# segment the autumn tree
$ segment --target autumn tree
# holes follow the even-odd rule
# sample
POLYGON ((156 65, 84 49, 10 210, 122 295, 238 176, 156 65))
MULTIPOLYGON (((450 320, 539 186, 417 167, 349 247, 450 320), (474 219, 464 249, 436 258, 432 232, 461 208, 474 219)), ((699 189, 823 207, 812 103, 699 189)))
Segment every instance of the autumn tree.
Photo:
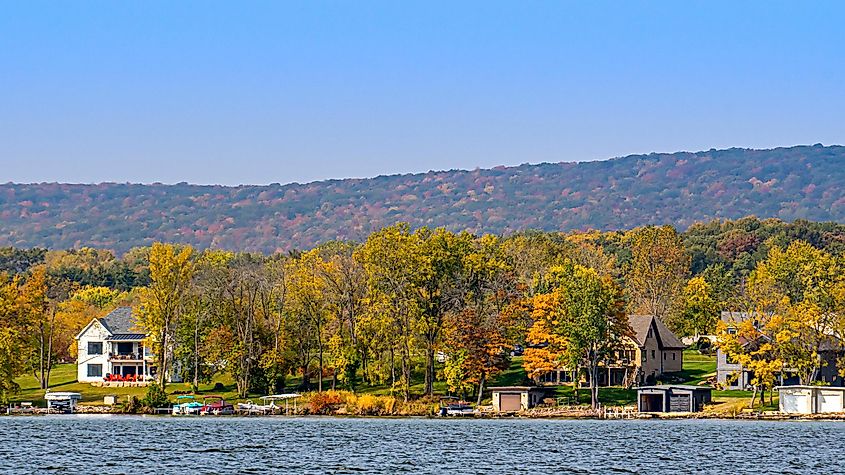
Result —
POLYGON ((778 319, 763 313, 754 313, 749 318, 731 326, 724 322, 717 322, 718 345, 728 360, 740 364, 745 369, 752 372, 753 376, 750 382, 754 390, 752 394, 751 405, 753 407, 758 394, 762 394, 767 389, 773 388, 783 368, 783 361, 776 345, 775 336, 778 319))
POLYGON ((330 323, 330 332, 329 343, 332 362, 332 366, 338 370, 334 372, 333 382, 338 379, 349 387, 353 387, 360 367, 366 375, 369 356, 364 345, 360 342, 360 324, 365 312, 366 286, 366 275, 363 267, 354 254, 359 246, 346 242, 331 242, 319 247, 319 251, 326 265, 319 266, 334 313, 330 323))
POLYGON ((288 297, 287 304, 290 321, 296 327, 288 328, 293 332, 291 341, 296 344, 303 378, 303 385, 307 387, 310 376, 308 369, 312 357, 317 361, 317 389, 323 391, 323 377, 327 345, 325 329, 332 310, 324 277, 327 264, 316 249, 302 254, 299 258, 291 261, 286 272, 288 297), (312 355, 311 347, 316 354, 312 355))
POLYGON ((151 284, 141 291, 141 305, 137 323, 151 336, 150 342, 155 353, 158 370, 159 385, 164 388, 167 383, 171 352, 173 344, 173 337, 179 318, 183 315, 185 299, 189 288, 193 272, 193 249, 188 246, 180 247, 170 244, 154 243, 149 254, 151 284))
POLYGON ((191 381, 192 387, 196 392, 200 382, 209 380, 213 374, 219 361, 206 358, 209 353, 205 348, 209 335, 214 329, 223 324, 223 317, 220 311, 225 306, 222 302, 224 292, 228 287, 228 266, 234 258, 234 253, 217 250, 206 250, 196 257, 189 285, 186 291, 182 306, 182 314, 176 323, 174 338, 174 359, 179 362, 179 368, 184 381, 191 381))
POLYGON ((553 291, 535 296, 534 313, 535 320, 543 321, 545 328, 561 342, 559 350, 561 361, 565 366, 586 368, 589 375, 592 406, 596 410, 598 403, 598 388, 597 384, 599 364, 618 348, 623 337, 630 335, 631 331, 625 313, 620 291, 611 278, 599 276, 596 271, 576 264, 567 264, 552 269, 547 279, 554 285, 553 291))
POLYGON ((566 241, 575 245, 569 250, 568 254, 573 262, 589 268, 595 269, 599 275, 617 277, 620 271, 617 260, 615 256, 606 252, 597 242, 606 237, 600 232, 590 232, 588 233, 572 233, 567 236, 566 241))
MULTIPOLYGON (((421 249, 420 267, 416 271, 416 286, 420 312, 418 327, 421 341, 424 347, 425 363, 424 394, 432 396, 435 373, 435 351, 441 341, 445 319, 448 312, 461 304, 461 296, 455 291, 461 274, 464 255, 469 251, 472 238, 467 232, 457 235, 442 228, 438 228, 432 232, 423 227, 414 234, 419 237, 421 249)), ((474 354, 469 354, 468 359, 472 358, 474 354)))
POLYGON ((632 259, 625 281, 629 296, 631 312, 657 316, 665 322, 669 321, 671 316, 680 309, 683 298, 683 291, 690 265, 690 259, 676 230, 670 226, 649 226, 632 230, 627 237, 630 243, 632 259))
POLYGON ((32 268, 21 290, 19 303, 22 312, 26 314, 29 323, 26 327, 32 338, 32 358, 30 362, 30 366, 38 381, 41 389, 47 389, 55 357, 54 344, 59 325, 57 321, 59 302, 67 298, 67 293, 61 283, 53 281, 48 275, 45 266, 40 265, 32 268))
POLYGON ((508 368, 510 364, 509 351, 513 346, 505 329, 503 315, 511 300, 516 297, 516 287, 511 266, 498 238, 488 235, 473 239, 463 235, 466 240, 460 253, 459 273, 451 284, 459 294, 455 296, 457 309, 451 313, 447 342, 447 369, 451 387, 465 388, 467 383, 477 383, 477 403, 480 404, 486 383, 490 377, 508 368))
POLYGON ((92 319, 101 317, 121 304, 131 305, 132 296, 128 293, 104 287, 95 287, 88 286, 72 291, 68 299, 58 303, 56 321, 56 327, 54 347, 57 358, 65 360, 77 357, 78 348, 76 344, 75 337, 92 319))
POLYGON ((720 347, 726 355, 754 373, 752 405, 758 393, 772 388, 786 369, 796 372, 802 385, 815 382, 819 371, 825 363, 821 357, 822 349, 829 344, 838 345, 836 338, 843 292, 845 284, 840 260, 802 241, 794 241, 785 249, 775 246, 771 248, 766 259, 758 263, 747 281, 748 295, 754 309, 750 318, 732 328, 720 323, 720 347))
POLYGON ((404 400, 410 399, 410 391, 413 353, 416 333, 421 312, 418 296, 419 269, 424 269, 426 265, 419 236, 412 233, 405 222, 380 230, 370 235, 357 254, 367 274, 367 294, 368 308, 374 321, 382 321, 386 324, 381 327, 392 335, 389 348, 390 355, 391 377, 394 387, 400 384, 404 400), (402 376, 397 380, 395 370, 397 355, 402 376))
POLYGON ((786 249, 772 248, 766 260, 759 263, 749 279, 749 285, 760 310, 772 316, 769 324, 775 332, 774 340, 784 364, 796 371, 803 385, 816 380, 819 371, 825 363, 820 356, 823 347, 834 342, 835 330, 837 326, 840 297, 845 286, 845 279, 840 261, 828 253, 818 249, 803 241, 794 241, 786 249))
POLYGON ((235 380, 239 397, 245 397, 251 388, 259 392, 266 392, 267 381, 260 364, 260 358, 267 346, 267 333, 272 304, 271 284, 267 278, 262 258, 257 255, 243 253, 236 256, 228 265, 227 284, 223 291, 221 311, 222 321, 231 331, 234 337, 231 343, 227 364, 231 373, 235 380))
POLYGON ((669 321, 674 331, 682 336, 698 336, 704 334, 713 334, 716 329, 716 324, 720 310, 717 303, 712 294, 712 289, 709 283, 702 277, 694 277, 688 281, 683 291, 683 306, 680 313, 669 321))
POLYGON ((20 277, 10 277, 4 273, 0 273, 0 402, 7 403, 13 394, 17 393, 20 388, 15 379, 25 371, 27 357, 30 352, 25 340, 26 330, 26 314, 22 310, 19 302, 22 283, 20 277))
POLYGON ((533 295, 536 290, 544 287, 543 281, 552 266, 561 265, 570 256, 575 244, 559 233, 546 233, 531 231, 516 234, 506 239, 502 243, 503 250, 512 266, 517 285, 528 295, 533 295))
POLYGON ((291 353, 286 343, 285 322, 289 315, 288 310, 289 297, 287 273, 289 257, 279 254, 270 257, 264 264, 264 271, 267 279, 269 303, 266 318, 270 341, 267 349, 263 352, 259 363, 267 378, 272 385, 275 392, 281 391, 285 385, 285 378, 290 368, 292 361, 291 353))

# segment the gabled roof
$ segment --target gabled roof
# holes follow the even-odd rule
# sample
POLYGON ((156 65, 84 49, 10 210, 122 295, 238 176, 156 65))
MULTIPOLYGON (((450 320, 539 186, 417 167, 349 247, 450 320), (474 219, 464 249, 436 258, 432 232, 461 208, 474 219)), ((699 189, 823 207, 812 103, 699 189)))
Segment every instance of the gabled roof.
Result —
POLYGON ((638 345, 640 346, 644 345, 653 317, 652 315, 628 315, 629 323, 633 331, 633 338, 638 345))
POLYGON ((654 322, 658 330, 658 333, 662 342, 662 346, 665 348, 678 349, 683 349, 687 346, 666 326, 660 318, 655 317, 654 322))
POLYGON ((639 346, 643 346, 647 338, 649 329, 654 327, 661 348, 678 349, 687 348, 670 329, 658 318, 652 315, 628 315, 629 323, 633 331, 635 341, 639 346))
POLYGON ((146 336, 136 325, 132 315, 132 307, 119 307, 103 317, 92 319, 74 338, 79 339, 95 322, 99 322, 105 329, 110 334, 110 338, 115 339, 129 340, 134 339, 142 340, 146 336))
POLYGON ((107 315, 99 319, 100 323, 104 325, 109 332, 113 334, 143 334, 136 326, 132 316, 132 307, 118 307, 107 315))

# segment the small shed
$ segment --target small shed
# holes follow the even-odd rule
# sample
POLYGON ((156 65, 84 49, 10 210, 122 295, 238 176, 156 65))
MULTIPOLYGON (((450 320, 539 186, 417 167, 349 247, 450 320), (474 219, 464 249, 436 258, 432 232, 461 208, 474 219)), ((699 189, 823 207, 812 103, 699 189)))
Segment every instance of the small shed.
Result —
POLYGON ((776 388, 779 393, 779 410, 784 413, 793 414, 845 413, 845 388, 841 387, 817 386, 795 385, 797 386, 781 386, 776 388))
POLYGON ((104 396, 104 405, 111 406, 117 404, 118 400, 118 396, 116 395, 108 395, 104 396))
POLYGON ((545 393, 544 388, 525 386, 511 386, 507 387, 491 387, 493 409, 497 412, 516 412, 534 407, 541 403, 545 393))
POLYGON ((697 412, 703 409, 704 404, 711 402, 711 388, 687 385, 659 385, 655 386, 645 386, 638 388, 638 412, 697 412))
POLYGON ((82 398, 81 393, 69 392, 47 392, 44 397, 47 402, 47 406, 48 410, 59 410, 63 412, 73 413, 75 411, 77 404, 82 398))

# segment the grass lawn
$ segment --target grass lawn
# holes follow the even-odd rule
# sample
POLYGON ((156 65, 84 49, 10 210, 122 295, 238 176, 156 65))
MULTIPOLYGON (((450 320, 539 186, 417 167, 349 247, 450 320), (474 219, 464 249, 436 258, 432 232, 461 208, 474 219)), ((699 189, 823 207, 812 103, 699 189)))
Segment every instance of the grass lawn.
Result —
MULTIPOLYGON (((50 381, 50 390, 54 392, 61 391, 77 392, 81 394, 83 403, 102 403, 105 395, 115 394, 120 395, 143 397, 146 388, 114 388, 94 387, 87 383, 76 383, 76 376, 77 366, 73 364, 59 364, 52 369, 50 381)), ((16 380, 20 387, 20 392, 10 399, 14 402, 32 402, 36 405, 45 406, 44 395, 45 391, 40 389, 37 379, 31 375, 21 376, 16 380)))
MULTIPOLYGON (((121 402, 131 396, 142 398, 146 392, 146 387, 95 387, 88 383, 77 383, 76 378, 77 368, 75 364, 61 364, 55 366, 51 373, 50 390, 54 392, 60 391, 77 392, 82 394, 82 404, 102 404, 104 395, 118 395, 121 402)), ((11 402, 32 402, 38 406, 45 406, 44 395, 45 391, 39 388, 38 382, 33 375, 21 376, 16 380, 21 388, 20 392, 11 398, 11 402)), ((235 386, 231 378, 222 377, 218 379, 224 386, 224 391, 213 391, 215 383, 200 385, 200 393, 209 394, 220 394, 228 400, 235 400, 235 386)), ((182 383, 172 383, 167 386, 167 392, 172 395, 175 391, 190 391, 190 384, 182 383)))
POLYGON ((697 385, 702 384, 706 384, 707 380, 716 376, 716 355, 703 355, 696 350, 689 349, 684 351, 683 356, 683 371, 674 374, 680 377, 684 380, 684 384, 697 385))
POLYGON ((503 372, 495 376, 490 382, 489 386, 519 386, 526 385, 528 382, 527 374, 523 367, 523 357, 519 356, 517 357, 513 357, 509 368, 503 372))
MULTIPOLYGON (((129 396, 143 397, 146 391, 143 387, 119 387, 115 388, 95 387, 87 383, 76 383, 76 364, 61 364, 54 368, 51 377, 51 390, 77 392, 82 394, 84 404, 102 404, 104 395, 117 395, 122 402, 129 396)), ((700 355, 696 350, 686 350, 684 354, 683 371, 676 374, 684 379, 684 384, 700 384, 715 375, 716 363, 715 356, 700 355)), ((509 369, 496 375, 487 383, 487 387, 524 385, 528 383, 522 357, 514 357, 509 369)), ((636 390, 619 387, 603 387, 598 389, 600 402, 608 407, 636 404, 636 390)), ((37 381, 32 375, 17 378, 22 390, 12 398, 13 403, 28 401, 44 407, 44 391, 39 389, 37 381)), ((237 401, 235 384, 229 375, 218 375, 213 383, 200 385, 200 394, 220 394, 230 401, 237 401), (215 390, 214 385, 219 382, 223 385, 223 390, 215 390)), ((719 405, 737 405, 744 401, 750 402, 752 392, 737 390, 722 391, 714 390, 712 394, 714 402, 719 405)), ((400 395, 400 389, 392 391, 390 385, 370 386, 360 384, 354 389, 361 394, 388 395, 400 395)), ((567 404, 574 403, 574 388, 569 385, 549 387, 550 397, 561 398, 567 404)), ((423 373, 419 372, 414 374, 411 391, 415 396, 423 393, 423 373)), ((190 392, 190 385, 186 383, 171 383, 166 388, 173 401, 175 392, 190 392)), ((434 381, 435 394, 447 395, 447 384, 442 381, 434 381)), ((589 388, 579 389, 580 404, 589 404, 589 388)), ((301 380, 288 377, 287 384, 291 391, 295 390, 301 380)), ((331 389, 331 379, 324 379, 323 389, 331 389)), ((776 409, 777 399, 776 395, 774 405, 769 405, 766 409, 776 409)), ((489 392, 484 402, 490 404, 489 392)), ((474 400, 473 394, 468 394, 467 399, 474 400)))

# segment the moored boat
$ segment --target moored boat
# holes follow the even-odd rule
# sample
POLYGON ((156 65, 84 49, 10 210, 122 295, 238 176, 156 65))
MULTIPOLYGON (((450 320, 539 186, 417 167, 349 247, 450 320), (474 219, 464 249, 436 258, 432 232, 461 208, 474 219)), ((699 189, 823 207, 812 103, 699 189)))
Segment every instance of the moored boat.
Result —
POLYGON ((470 404, 463 401, 459 401, 458 398, 451 396, 446 396, 441 399, 441 402, 439 416, 471 416, 477 413, 476 409, 470 404))
POLYGON ((195 400, 195 396, 189 395, 182 395, 177 397, 177 401, 183 401, 176 404, 174 404, 171 415, 198 415, 204 404, 195 400))
POLYGON ((234 414, 234 406, 230 403, 226 402, 223 396, 215 395, 209 395, 204 397, 204 402, 199 411, 199 415, 229 415, 234 414))

